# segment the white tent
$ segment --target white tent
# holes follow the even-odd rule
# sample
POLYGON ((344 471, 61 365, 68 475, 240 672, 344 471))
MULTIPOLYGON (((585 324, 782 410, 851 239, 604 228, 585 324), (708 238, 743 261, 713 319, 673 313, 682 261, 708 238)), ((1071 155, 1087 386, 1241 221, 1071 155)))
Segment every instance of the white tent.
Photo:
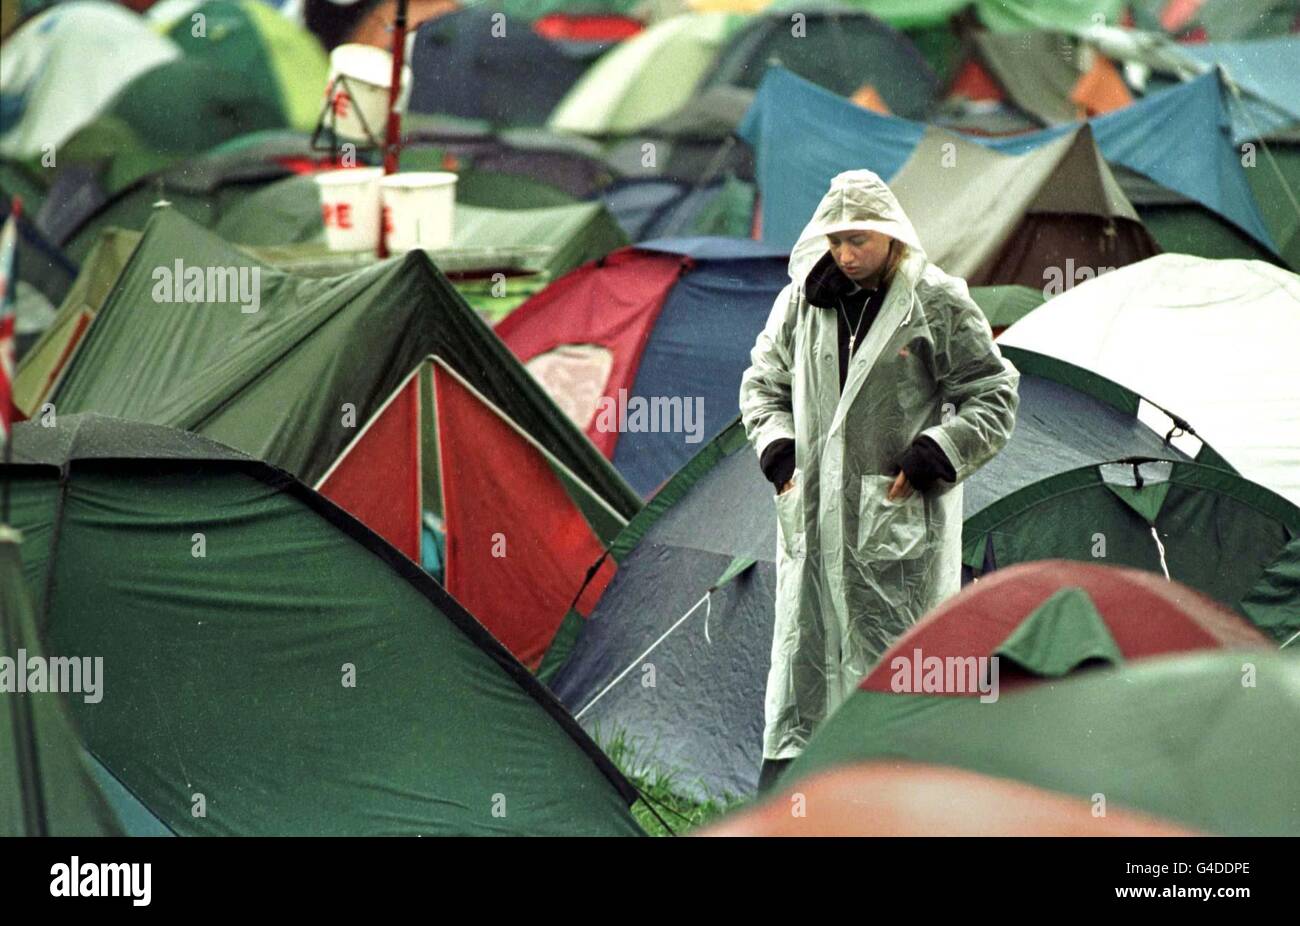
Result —
POLYGON ((1099 373, 1182 415, 1242 475, 1300 504, 1300 276, 1260 261, 1206 259, 1180 254, 1165 254, 1095 277, 1055 297, 1006 330, 998 342, 1045 353, 1099 373))
POLYGON ((180 56, 180 49, 169 39, 152 31, 146 19, 120 5, 89 1, 58 4, 32 18, 6 39, 0 66, 0 90, 13 121, 0 136, 0 155, 18 160, 50 155, 80 128, 94 119, 134 77, 180 56))

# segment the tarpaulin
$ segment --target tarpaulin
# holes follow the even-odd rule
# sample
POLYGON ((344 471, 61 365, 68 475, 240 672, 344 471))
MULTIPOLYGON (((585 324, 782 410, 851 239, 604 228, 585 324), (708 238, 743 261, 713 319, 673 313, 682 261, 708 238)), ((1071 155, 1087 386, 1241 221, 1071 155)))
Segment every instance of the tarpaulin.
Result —
MULTIPOLYGON (((890 180, 911 154, 925 132, 925 124, 870 112, 781 68, 771 67, 737 132, 756 148, 764 240, 777 244, 792 245, 833 176, 844 170, 867 168, 890 180)), ((1209 73, 1182 85, 1150 95, 1128 107, 1089 120, 1097 145, 1110 163, 1121 164, 1206 206, 1275 254, 1276 246, 1264 223, 1241 166, 1217 73, 1209 73), (1203 139, 1203 144, 1186 144, 1189 138, 1203 139)), ((1076 129, 1079 123, 1066 123, 1036 132, 1007 138, 970 137, 1003 153, 1022 154, 1076 129)))

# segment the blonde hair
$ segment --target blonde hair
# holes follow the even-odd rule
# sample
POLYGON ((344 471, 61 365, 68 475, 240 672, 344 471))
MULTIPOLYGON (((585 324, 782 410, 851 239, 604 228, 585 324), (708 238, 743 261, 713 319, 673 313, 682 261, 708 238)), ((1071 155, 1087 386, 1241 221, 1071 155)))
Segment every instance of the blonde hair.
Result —
POLYGON ((908 254, 909 246, 903 242, 891 237, 890 240, 889 253, 887 257, 885 270, 881 278, 882 285, 889 287, 901 264, 908 254))

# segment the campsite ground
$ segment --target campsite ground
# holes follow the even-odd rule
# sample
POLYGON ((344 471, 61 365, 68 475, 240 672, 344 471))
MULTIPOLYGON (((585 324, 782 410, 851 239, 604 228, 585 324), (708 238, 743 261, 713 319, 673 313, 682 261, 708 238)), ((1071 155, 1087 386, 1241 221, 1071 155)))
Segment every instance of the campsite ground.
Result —
POLYGON ((644 797, 632 805, 633 815, 642 828, 653 837, 669 835, 659 817, 678 835, 704 825, 746 802, 726 794, 701 801, 682 795, 680 772, 653 767, 644 754, 619 731, 607 742, 601 741, 601 747, 644 797))

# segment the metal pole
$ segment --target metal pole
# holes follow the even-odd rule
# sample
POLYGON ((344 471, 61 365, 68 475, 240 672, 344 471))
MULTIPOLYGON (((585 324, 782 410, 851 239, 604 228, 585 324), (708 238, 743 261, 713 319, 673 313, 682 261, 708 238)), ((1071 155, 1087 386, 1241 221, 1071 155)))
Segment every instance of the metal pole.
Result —
MULTIPOLYGON (((392 45, 392 69, 389 92, 388 113, 385 135, 383 170, 385 176, 397 172, 400 145, 401 118, 396 108, 401 86, 401 78, 404 60, 408 0, 397 0, 392 45)), ((377 256, 382 259, 388 257, 384 219, 381 214, 379 240, 377 246, 377 256)))

